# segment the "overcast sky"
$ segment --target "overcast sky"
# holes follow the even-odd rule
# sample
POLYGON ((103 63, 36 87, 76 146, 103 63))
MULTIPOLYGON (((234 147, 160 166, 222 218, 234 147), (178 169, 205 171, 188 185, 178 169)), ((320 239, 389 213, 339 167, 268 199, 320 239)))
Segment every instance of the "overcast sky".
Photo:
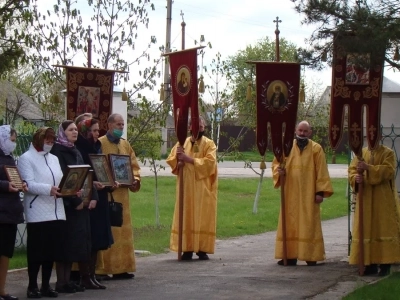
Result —
MULTIPOLYGON (((171 44, 173 50, 181 50, 181 33, 182 11, 186 26, 186 48, 196 47, 194 40, 200 41, 200 35, 204 35, 206 42, 212 43, 212 49, 206 48, 205 64, 213 59, 218 51, 225 58, 236 53, 240 50, 244 49, 247 45, 254 44, 259 40, 267 36, 271 39, 275 39, 275 29, 276 23, 272 22, 278 17, 283 21, 279 24, 280 36, 300 47, 306 46, 305 39, 309 38, 316 26, 309 26, 301 25, 302 16, 295 11, 293 2, 289 0, 206 0, 174 0, 172 6, 172 21, 171 44)), ((158 47, 165 44, 166 34, 166 0, 152 0, 155 6, 155 11, 149 11, 149 28, 139 27, 139 37, 135 50, 140 51, 148 41, 150 36, 155 35, 158 43, 151 50, 152 59, 160 55, 158 47)), ((331 84, 331 70, 328 66, 324 71, 317 72, 306 69, 305 76, 307 80, 314 80, 318 78, 324 86, 331 84)), ((400 81, 400 73, 386 72, 387 77, 400 81)), ((39 3, 48 9, 48 4, 53 4, 55 0, 40 0, 39 3)), ((157 92, 145 92, 150 99, 158 99, 157 92)), ((84 17, 84 21, 88 20, 84 15, 92 14, 92 10, 84 10, 82 6, 81 13, 84 17)), ((130 78, 134 78, 137 71, 132 69, 130 78)))

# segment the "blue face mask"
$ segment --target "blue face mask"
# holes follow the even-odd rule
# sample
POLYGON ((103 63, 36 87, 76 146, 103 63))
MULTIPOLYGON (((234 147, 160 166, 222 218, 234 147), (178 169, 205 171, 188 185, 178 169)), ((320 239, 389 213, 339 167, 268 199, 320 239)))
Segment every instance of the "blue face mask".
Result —
POLYGON ((123 134, 123 130, 117 129, 113 129, 113 135, 118 138, 121 138, 123 134))

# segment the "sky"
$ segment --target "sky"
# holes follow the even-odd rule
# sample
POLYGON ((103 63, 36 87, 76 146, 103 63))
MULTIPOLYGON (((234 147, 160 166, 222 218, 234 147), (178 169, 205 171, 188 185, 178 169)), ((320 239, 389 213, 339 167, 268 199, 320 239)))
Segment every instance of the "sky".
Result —
MULTIPOLYGON (((223 59, 236 54, 239 51, 245 49, 247 45, 255 45, 257 41, 267 36, 274 41, 276 25, 273 21, 278 17, 282 21, 279 25, 280 37, 285 39, 299 47, 307 47, 305 40, 310 37, 316 26, 308 26, 300 24, 303 17, 294 10, 294 3, 290 0, 218 0, 174 0, 172 6, 172 19, 171 46, 172 50, 180 50, 182 41, 181 24, 183 18, 186 24, 185 49, 196 47, 195 40, 199 41, 202 34, 207 42, 211 43, 212 49, 206 48, 203 64, 207 65, 219 51, 223 59)), ((139 33, 135 48, 138 54, 146 47, 150 36, 156 36, 157 44, 150 49, 151 59, 161 56, 159 47, 165 44, 166 36, 166 10, 167 0, 151 0, 155 7, 154 11, 148 10, 150 22, 147 29, 143 26, 139 27, 139 33)), ((321 82, 323 91, 327 85, 331 85, 331 68, 327 65, 324 70, 319 72, 305 68, 302 74, 306 80, 321 82)), ((159 100, 159 96, 157 90, 161 84, 161 78, 155 91, 142 91, 149 99, 159 100)), ((400 72, 386 71, 384 75, 400 83, 400 72)), ((40 0, 39 4, 46 10, 56 0, 40 0)), ((133 81, 138 71, 145 63, 144 61, 138 68, 132 67, 130 77, 133 81)), ((80 7, 85 22, 93 11, 86 9, 80 7)), ((124 52, 131 55, 129 50, 124 52)))

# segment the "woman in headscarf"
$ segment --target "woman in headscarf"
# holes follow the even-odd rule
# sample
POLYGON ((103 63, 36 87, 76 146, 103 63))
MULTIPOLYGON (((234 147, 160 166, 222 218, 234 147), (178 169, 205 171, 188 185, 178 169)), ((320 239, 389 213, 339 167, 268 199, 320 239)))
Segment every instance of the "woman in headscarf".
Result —
MULTIPOLYGON (((15 150, 16 144, 17 132, 8 125, 4 125, 0 127, 0 299, 11 300, 17 300, 17 297, 5 293, 5 284, 9 263, 9 259, 13 257, 17 228, 17 224, 24 223, 23 208, 19 195, 19 191, 15 184, 8 179, 4 166, 15 166, 15 161, 11 154, 15 150)), ((23 191, 27 191, 27 186, 25 182, 23 185, 23 191)))
POLYGON ((18 169, 23 180, 26 181, 29 187, 29 192, 24 194, 24 208, 27 225, 27 257, 29 282, 27 293, 27 298, 57 297, 59 293, 50 287, 50 279, 54 262, 61 260, 63 232, 66 218, 62 199, 58 187, 63 175, 58 158, 52 154, 49 153, 52 148, 56 138, 54 130, 49 127, 42 127, 36 131, 29 149, 18 159, 18 169), (42 284, 39 292, 37 279, 40 267, 42 274, 42 284))
MULTIPOLYGON (((62 293, 73 293, 77 291, 84 291, 84 289, 100 289, 90 280, 89 271, 89 266, 91 247, 90 221, 89 210, 95 208, 97 201, 93 200, 89 202, 88 206, 84 207, 83 201, 81 197, 81 191, 77 191, 77 196, 69 197, 63 197, 64 206, 66 215, 66 231, 64 237, 64 259, 56 264, 57 279, 56 290, 62 293), (73 262, 78 262, 81 275, 81 285, 76 285, 70 282, 71 267, 73 262)), ((84 164, 81 154, 75 146, 78 135, 77 127, 73 121, 68 120, 61 123, 59 127, 57 139, 51 151, 51 153, 58 157, 62 171, 66 173, 69 165, 79 165, 84 164)))
MULTIPOLYGON (((90 267, 91 280, 101 288, 105 289, 106 287, 98 282, 95 276, 95 273, 98 251, 108 249, 113 243, 108 207, 108 193, 111 189, 107 188, 97 180, 96 176, 94 176, 94 185, 97 191, 98 199, 96 209, 90 211, 91 232, 92 242, 92 247, 90 267)), ((101 144, 98 139, 99 135, 99 122, 95 119, 90 118, 85 120, 80 121, 77 125, 79 134, 77 141, 75 144, 82 155, 85 164, 93 165, 88 154, 97 154, 101 153, 101 144)))

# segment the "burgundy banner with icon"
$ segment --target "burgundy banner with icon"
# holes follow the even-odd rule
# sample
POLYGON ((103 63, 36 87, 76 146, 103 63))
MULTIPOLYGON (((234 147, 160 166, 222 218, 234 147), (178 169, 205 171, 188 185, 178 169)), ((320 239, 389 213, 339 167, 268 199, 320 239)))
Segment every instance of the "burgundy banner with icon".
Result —
POLYGON ((94 118, 99 119, 100 134, 102 137, 107 131, 107 119, 111 113, 112 106, 114 75, 115 71, 111 70, 64 66, 66 70, 67 86, 67 119, 74 120, 79 115, 85 113, 92 113, 94 118))
POLYGON ((375 149, 379 144, 380 136, 379 132, 380 126, 381 90, 382 90, 383 66, 384 52, 378 53, 368 53, 356 51, 358 49, 345 50, 342 44, 343 41, 347 45, 358 45, 359 50, 362 41, 359 41, 356 36, 350 36, 340 37, 336 36, 334 44, 334 58, 332 66, 332 81, 329 137, 331 146, 334 150, 338 147, 343 135, 344 128, 347 124, 349 135, 349 144, 352 151, 358 156, 362 157, 363 137, 363 107, 366 107, 366 131, 368 146, 371 149, 375 149), (345 110, 346 105, 348 108, 348 115, 346 121, 345 110), (355 40, 350 43, 349 39, 355 40))
POLYGON ((278 161, 281 162, 284 156, 288 156, 292 147, 296 122, 300 81, 300 65, 296 63, 270 62, 250 62, 256 64, 256 68, 257 122, 256 140, 258 149, 261 155, 264 156, 268 146, 268 142, 271 138, 273 152, 278 161))
POLYGON ((195 139, 197 139, 199 128, 198 94, 197 79, 197 48, 168 53, 171 71, 171 83, 173 98, 173 108, 175 124, 175 129, 179 143, 183 145, 187 137, 188 123, 188 114, 190 108, 190 114, 192 126, 192 134, 195 139))

